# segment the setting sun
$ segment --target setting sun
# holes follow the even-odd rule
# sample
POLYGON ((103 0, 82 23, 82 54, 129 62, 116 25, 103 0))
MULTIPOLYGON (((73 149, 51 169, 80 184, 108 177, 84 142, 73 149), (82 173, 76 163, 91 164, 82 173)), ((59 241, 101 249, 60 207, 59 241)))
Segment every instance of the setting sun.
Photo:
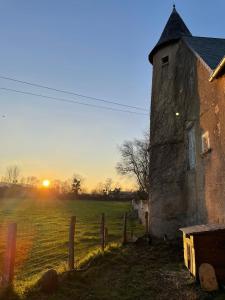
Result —
POLYGON ((50 183, 50 181, 48 180, 43 180, 42 182, 42 186, 46 188, 49 187, 50 183))

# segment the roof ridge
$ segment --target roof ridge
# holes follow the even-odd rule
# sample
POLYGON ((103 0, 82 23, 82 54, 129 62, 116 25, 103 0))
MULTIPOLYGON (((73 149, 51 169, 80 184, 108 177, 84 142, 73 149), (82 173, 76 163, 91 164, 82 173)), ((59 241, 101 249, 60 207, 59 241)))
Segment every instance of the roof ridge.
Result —
POLYGON ((182 35, 182 39, 184 37, 193 38, 199 38, 214 39, 221 40, 225 40, 225 37, 223 38, 212 37, 198 36, 192 36, 194 35, 190 36, 185 35, 183 36, 182 35))

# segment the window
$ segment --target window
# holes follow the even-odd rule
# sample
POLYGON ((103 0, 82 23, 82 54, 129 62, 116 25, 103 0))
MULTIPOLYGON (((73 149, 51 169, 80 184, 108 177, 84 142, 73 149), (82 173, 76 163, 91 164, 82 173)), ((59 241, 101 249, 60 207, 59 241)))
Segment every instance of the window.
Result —
POLYGON ((166 56, 161 59, 162 65, 163 66, 169 64, 169 56, 166 56))
POLYGON ((209 132, 207 131, 203 133, 202 136, 202 154, 208 153, 210 151, 210 147, 209 132))
POLYGON ((195 131, 194 127, 190 127, 192 128, 188 129, 188 159, 189 169, 191 170, 195 168, 196 161, 195 152, 195 131))

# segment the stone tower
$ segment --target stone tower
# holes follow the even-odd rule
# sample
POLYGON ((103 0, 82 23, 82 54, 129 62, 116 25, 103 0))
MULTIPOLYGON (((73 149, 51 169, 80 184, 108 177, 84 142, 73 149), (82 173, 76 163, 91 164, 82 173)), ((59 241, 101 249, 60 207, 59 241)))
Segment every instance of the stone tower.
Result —
POLYGON ((179 86, 178 82, 179 80, 177 71, 178 59, 177 55, 178 49, 178 42, 182 36, 191 36, 190 32, 174 7, 172 13, 158 42, 149 55, 149 60, 153 65, 152 99, 151 103, 150 152, 151 196, 150 201, 150 227, 153 234, 159 236, 166 234, 170 235, 181 225, 185 215, 185 208, 183 196, 183 178, 185 159, 184 160, 185 146, 183 132, 183 104, 178 102, 179 86))
POLYGON ((178 232, 179 227, 196 224, 225 222, 225 139, 225 88, 225 39, 198 37, 193 36, 174 7, 172 13, 158 42, 149 55, 149 60, 153 67, 150 131, 150 198, 149 203, 150 229, 152 234, 159 237, 167 236, 174 237, 178 232))

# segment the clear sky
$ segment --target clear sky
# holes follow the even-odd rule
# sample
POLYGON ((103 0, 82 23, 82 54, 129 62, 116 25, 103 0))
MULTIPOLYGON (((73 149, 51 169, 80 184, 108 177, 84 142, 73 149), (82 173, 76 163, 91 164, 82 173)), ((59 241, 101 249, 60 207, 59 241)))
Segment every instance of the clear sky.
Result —
MULTIPOLYGON (((172 10, 173 1, 169 0, 64 0, 19 0, 0 0, 0 7, 0 75, 16 78, 123 103, 149 108, 151 88, 151 67, 147 60, 148 54, 158 39, 172 10)), ((0 175, 4 175, 6 167, 13 164, 19 165, 24 176, 35 175, 41 178, 64 178, 71 177, 73 173, 78 173, 86 178, 86 185, 92 187, 98 182, 110 177, 120 180, 115 171, 115 166, 119 158, 118 145, 127 140, 142 136, 142 132, 149 128, 149 117, 109 111, 66 103, 54 102, 32 96, 14 94, 0 89, 0 115, 6 115, 6 118, 0 118, 0 135, 1 139, 0 156, 0 175)), ((176 0, 176 6, 193 35, 202 36, 225 37, 224 0, 176 0)), ((87 100, 9 82, 0 78, 0 87, 10 88, 49 95, 55 97, 73 98, 88 103, 99 104, 87 100)))

